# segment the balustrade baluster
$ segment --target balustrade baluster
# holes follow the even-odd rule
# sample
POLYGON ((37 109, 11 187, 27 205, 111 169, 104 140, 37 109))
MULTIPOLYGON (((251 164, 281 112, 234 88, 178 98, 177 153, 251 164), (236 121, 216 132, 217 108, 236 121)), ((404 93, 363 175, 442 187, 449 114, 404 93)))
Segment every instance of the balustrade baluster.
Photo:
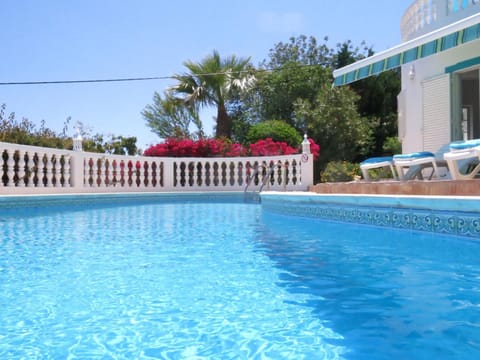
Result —
POLYGON ((242 178, 243 174, 242 172, 243 168, 243 165, 241 161, 236 161, 235 170, 235 185, 241 187, 243 186, 242 178))
POLYGON ((197 171, 196 162, 190 162, 189 165, 189 183, 190 187, 194 187, 198 186, 197 184, 198 176, 197 171))
POLYGON ((35 154, 31 152, 26 152, 25 155, 26 155, 28 159, 25 163, 26 163, 26 168, 24 177, 25 179, 25 186, 28 187, 34 187, 34 180, 35 172, 34 165, 35 167, 34 158, 35 154))
POLYGON ((15 164, 14 157, 15 151, 13 150, 7 150, 7 154, 8 158, 7 163, 7 167, 8 187, 14 187, 15 185, 14 176, 15 178, 15 164))
POLYGON ((70 162, 70 156, 64 155, 63 158, 64 162, 63 169, 63 182, 62 187, 70 187, 70 179, 71 175, 70 162))
POLYGON ((106 186, 105 181, 105 159, 97 159, 98 175, 98 187, 101 188, 105 187, 106 186))
POLYGON ((144 171, 143 164, 139 161, 136 162, 136 167, 137 171, 136 172, 137 176, 136 183, 139 188, 143 188, 145 187, 144 180, 144 175, 145 177, 144 171))
POLYGON ((91 162, 91 166, 92 176, 91 174, 92 180, 92 187, 96 188, 99 187, 98 179, 100 170, 98 166, 98 159, 92 158, 91 162))
POLYGON ((105 176, 104 178, 105 186, 108 187, 112 186, 113 181, 112 170, 112 162, 110 159, 106 159, 105 162, 105 176))
POLYGON ((18 151, 18 187, 25 187, 25 173, 26 175, 25 168, 25 152, 23 151, 18 151))
POLYGON ((45 167, 46 165, 46 174, 45 179, 46 177, 46 182, 45 186, 48 187, 52 187, 53 185, 53 167, 52 156, 48 154, 43 155, 46 157, 46 162, 45 167))
POLYGON ((147 161, 144 161, 143 166, 144 171, 144 175, 143 184, 145 188, 150 188, 152 185, 152 173, 151 162, 147 161))
POLYGON ((55 161, 55 182, 54 186, 57 187, 62 187, 61 179, 62 177, 62 172, 61 155, 54 155, 55 161))

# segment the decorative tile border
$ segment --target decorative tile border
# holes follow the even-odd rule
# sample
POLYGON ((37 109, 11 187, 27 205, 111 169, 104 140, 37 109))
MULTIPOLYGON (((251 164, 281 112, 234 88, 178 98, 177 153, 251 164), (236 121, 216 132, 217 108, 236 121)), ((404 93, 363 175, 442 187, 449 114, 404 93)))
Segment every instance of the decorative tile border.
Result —
MULTIPOLYGON (((116 194, 84 194, 68 195, 16 196, 0 196, 0 210, 5 209, 18 209, 20 212, 22 208, 34 208, 52 206, 74 206, 97 205, 113 206, 121 204, 126 205, 153 203, 194 202, 244 202, 244 196, 243 192, 185 192, 181 193, 138 193, 116 194)), ((259 198, 253 198, 251 202, 259 203, 259 198)))
POLYGON ((327 220, 395 228, 444 234, 480 238, 480 213, 475 211, 451 211, 444 209, 428 209, 424 208, 404 207, 398 197, 391 197, 391 206, 362 205, 360 198, 341 204, 326 201, 324 198, 317 201, 311 198, 297 198, 293 197, 289 199, 288 195, 271 197, 262 195, 262 208, 268 211, 295 216, 312 217, 327 220))

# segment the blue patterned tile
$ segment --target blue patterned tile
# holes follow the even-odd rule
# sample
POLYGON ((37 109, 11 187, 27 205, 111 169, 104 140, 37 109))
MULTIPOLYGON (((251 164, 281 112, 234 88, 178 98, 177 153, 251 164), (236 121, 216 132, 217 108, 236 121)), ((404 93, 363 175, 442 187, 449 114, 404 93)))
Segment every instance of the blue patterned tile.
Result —
POLYGON ((438 233, 453 234, 457 234, 457 226, 456 228, 457 221, 456 216, 452 214, 444 213, 438 213, 433 215, 433 228, 432 226, 433 231, 438 233))
POLYGON ((430 232, 433 231, 433 216, 431 213, 423 211, 417 211, 417 212, 411 214, 411 228, 415 230, 422 231, 426 231, 430 232))
POLYGON ((388 227, 392 226, 392 210, 390 209, 386 209, 376 208, 374 214, 373 224, 379 226, 388 226, 388 227))
POLYGON ((471 212, 455 212, 439 211, 405 208, 360 206, 350 205, 345 206, 334 204, 323 203, 293 204, 286 202, 279 203, 270 203, 265 207, 276 211, 291 215, 313 217, 328 220, 362 224, 403 229, 412 229, 412 230, 480 238, 480 214, 471 212))
POLYGON ((392 216, 392 226, 403 229, 410 229, 411 227, 411 215, 409 211, 404 209, 395 209, 395 210, 392 216))
POLYGON ((359 210, 357 214, 357 219, 358 223, 363 224, 370 224, 368 215, 368 211, 366 208, 362 207, 363 208, 359 208, 359 210))
POLYGON ((466 236, 479 237, 480 235, 480 217, 476 216, 469 216, 465 215, 463 216, 459 216, 456 223, 457 229, 459 235, 466 236))
POLYGON ((355 223, 357 222, 358 214, 358 209, 349 207, 350 208, 345 208, 345 220, 346 222, 355 223))

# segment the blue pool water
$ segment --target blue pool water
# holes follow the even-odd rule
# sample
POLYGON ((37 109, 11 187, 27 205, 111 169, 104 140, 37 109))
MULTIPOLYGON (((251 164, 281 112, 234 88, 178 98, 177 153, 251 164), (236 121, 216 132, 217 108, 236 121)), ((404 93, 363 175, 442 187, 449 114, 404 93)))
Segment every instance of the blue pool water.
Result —
POLYGON ((102 205, 51 206, 47 208, 2 209, 0 215, 0 359, 387 359, 480 359, 480 247, 475 241, 436 235, 284 216, 262 211, 261 206, 240 203, 174 202, 166 203, 102 205))

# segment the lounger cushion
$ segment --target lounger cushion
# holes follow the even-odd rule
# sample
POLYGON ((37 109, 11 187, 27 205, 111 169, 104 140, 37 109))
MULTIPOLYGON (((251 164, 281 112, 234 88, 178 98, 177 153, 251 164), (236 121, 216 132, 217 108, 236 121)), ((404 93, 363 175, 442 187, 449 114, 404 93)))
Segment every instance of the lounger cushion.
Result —
POLYGON ((474 139, 470 140, 458 142, 455 142, 450 144, 450 149, 455 150, 462 150, 471 148, 475 147, 480 146, 480 139, 474 139))
POLYGON ((435 157, 435 155, 433 153, 424 151, 425 152, 417 152, 413 153, 403 154, 394 155, 393 158, 394 160, 398 160, 417 159, 429 157, 435 157))
POLYGON ((372 164, 379 163, 390 162, 392 161, 392 157, 371 157, 373 158, 369 158, 360 163, 360 165, 372 164))

